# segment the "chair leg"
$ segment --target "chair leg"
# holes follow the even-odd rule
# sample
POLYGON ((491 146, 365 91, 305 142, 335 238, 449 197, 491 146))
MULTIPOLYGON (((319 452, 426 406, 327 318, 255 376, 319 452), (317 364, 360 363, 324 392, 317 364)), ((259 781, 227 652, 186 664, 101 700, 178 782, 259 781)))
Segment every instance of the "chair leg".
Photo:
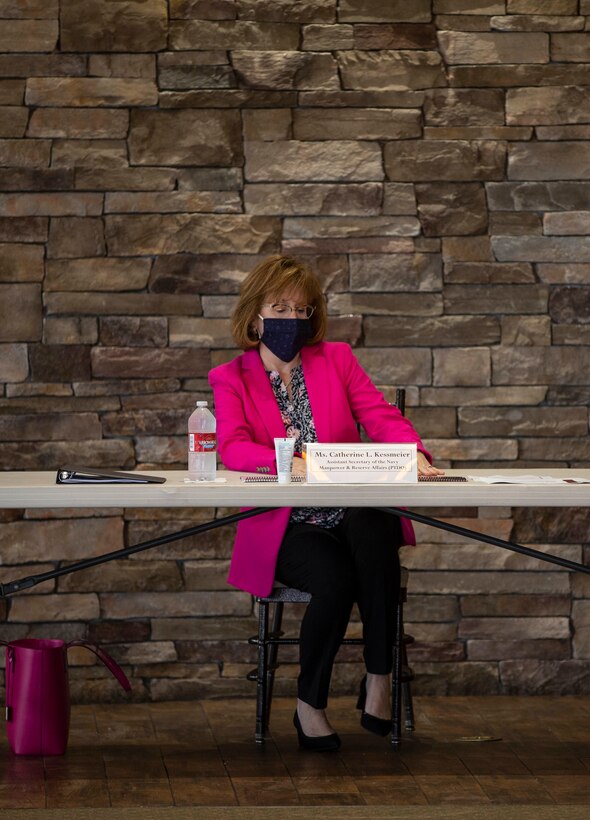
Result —
MULTIPOLYGON (((268 646, 268 657, 266 677, 266 701, 265 730, 268 730, 270 720, 275 674, 277 668, 278 644, 273 643, 268 646)), ((274 606, 270 635, 274 639, 281 637, 282 620, 284 604, 278 601, 274 606)))
POLYGON ((268 603, 258 600, 259 610, 258 647, 257 686, 256 711, 256 720, 255 739, 256 743, 260 744, 264 743, 265 737, 265 718, 267 710, 267 693, 266 689, 267 681, 268 657, 268 603))
POLYGON ((392 692, 392 730, 391 741, 392 745, 397 746, 401 743, 401 722, 402 666, 403 630, 403 602, 401 597, 397 606, 395 636, 393 651, 392 692))
MULTIPOLYGON (((402 684, 402 691, 405 714, 405 729, 409 732, 413 732, 415 727, 413 701, 410 683, 407 681, 402 684)), ((407 651, 405 643, 402 640, 402 666, 408 667, 407 651)))

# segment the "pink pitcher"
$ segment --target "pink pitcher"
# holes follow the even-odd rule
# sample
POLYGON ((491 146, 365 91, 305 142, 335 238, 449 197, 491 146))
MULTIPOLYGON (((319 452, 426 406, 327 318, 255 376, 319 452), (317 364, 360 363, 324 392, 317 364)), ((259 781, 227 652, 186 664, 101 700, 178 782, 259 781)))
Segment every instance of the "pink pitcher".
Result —
POLYGON ((23 639, 9 642, 1 641, 6 647, 6 723, 9 746, 16 755, 60 755, 65 752, 69 733, 70 703, 67 658, 67 649, 72 646, 84 646, 94 653, 107 667, 127 692, 131 689, 128 679, 116 662, 97 645, 79 639, 68 643, 61 640, 23 639))

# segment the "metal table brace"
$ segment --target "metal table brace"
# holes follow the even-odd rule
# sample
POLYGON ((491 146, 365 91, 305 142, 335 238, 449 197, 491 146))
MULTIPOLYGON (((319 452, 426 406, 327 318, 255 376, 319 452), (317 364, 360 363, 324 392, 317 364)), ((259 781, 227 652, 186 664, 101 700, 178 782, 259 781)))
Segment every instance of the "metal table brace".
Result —
POLYGON ((109 561, 127 557, 133 554, 152 548, 176 541, 189 536, 196 535, 230 524, 271 511, 273 508, 263 508, 250 509, 170 534, 88 559, 82 560, 68 566, 59 568, 37 575, 30 576, 6 583, 0 585, 0 598, 37 585, 42 582, 80 570, 96 566, 109 561))
POLYGON ((547 553, 504 540, 479 532, 465 528, 400 508, 390 507, 386 508, 379 508, 386 512, 459 535, 506 549, 551 563, 559 565, 571 570, 590 574, 590 565, 583 564, 559 557, 551 553, 547 553))
MULTIPOLYGON (((4 597, 34 586, 45 581, 114 560, 127 557, 133 554, 182 539, 189 536, 201 534, 208 531, 271 511, 276 508, 262 507, 243 511, 132 546, 80 561, 65 567, 11 581, 0 585, 0 597, 4 597)), ((402 517, 478 541, 496 546, 564 567, 570 570, 590 574, 590 566, 504 540, 400 508, 392 507, 379 507, 385 512, 402 517)))

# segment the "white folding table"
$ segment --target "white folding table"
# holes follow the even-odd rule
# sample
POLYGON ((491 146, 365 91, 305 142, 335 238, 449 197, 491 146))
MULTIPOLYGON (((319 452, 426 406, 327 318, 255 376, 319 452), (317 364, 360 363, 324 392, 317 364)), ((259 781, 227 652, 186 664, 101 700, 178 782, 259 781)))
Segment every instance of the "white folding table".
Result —
MULTIPOLYGON (((486 484, 476 479, 493 474, 488 470, 468 470, 470 480, 462 482, 430 482, 383 484, 274 484, 250 474, 251 483, 246 481, 247 474, 220 471, 218 481, 209 483, 185 483, 187 473, 180 471, 154 472, 167 480, 162 484, 56 484, 56 472, 0 472, 0 508, 17 508, 184 507, 242 507, 240 512, 173 533, 46 572, 0 584, 0 597, 16 593, 46 580, 201 533, 282 507, 322 506, 333 507, 373 507, 469 538, 527 555, 583 573, 590 573, 590 566, 468 529, 415 512, 414 507, 590 507, 590 470, 550 470, 550 475, 563 481, 555 484, 517 483, 486 484), (583 479, 589 483, 567 483, 573 478, 583 479)), ((392 737, 400 739, 401 702, 393 703, 392 737)), ((513 470, 502 471, 508 478, 529 475, 530 470, 513 470)), ((401 654, 394 660, 394 674, 401 675, 401 654)), ((448 470, 449 478, 458 475, 460 471, 448 470)))
MULTIPOLYGON (((590 573, 590 566, 452 524, 414 511, 421 507, 590 507, 590 470, 557 469, 541 472, 563 480, 561 484, 486 484, 476 479, 498 473, 490 470, 468 470, 470 478, 464 482, 431 482, 380 484, 320 484, 294 483, 283 485, 268 482, 256 475, 219 470, 217 482, 185 483, 187 475, 184 471, 156 471, 152 474, 166 478, 164 484, 57 484, 55 472, 0 472, 0 508, 23 508, 180 507, 239 507, 248 509, 180 531, 44 573, 0 585, 0 596, 8 595, 51 578, 210 530, 281 507, 353 507, 366 506, 385 509, 393 513, 437 528, 553 563, 577 572, 590 573), (588 483, 566 483, 573 478, 583 479, 588 483)), ((530 470, 509 469, 501 473, 511 478, 530 475, 530 470)), ((447 470, 447 477, 457 477, 461 471, 447 470)))

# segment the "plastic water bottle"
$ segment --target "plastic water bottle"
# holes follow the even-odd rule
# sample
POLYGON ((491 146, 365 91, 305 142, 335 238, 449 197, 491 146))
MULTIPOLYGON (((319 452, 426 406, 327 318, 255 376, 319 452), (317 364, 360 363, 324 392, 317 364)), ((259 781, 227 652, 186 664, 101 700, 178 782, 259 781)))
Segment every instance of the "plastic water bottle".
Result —
POLYGON ((188 476, 192 480, 214 481, 216 476, 216 423, 215 418, 208 408, 208 401, 196 401, 196 408, 189 418, 188 425, 188 476))

